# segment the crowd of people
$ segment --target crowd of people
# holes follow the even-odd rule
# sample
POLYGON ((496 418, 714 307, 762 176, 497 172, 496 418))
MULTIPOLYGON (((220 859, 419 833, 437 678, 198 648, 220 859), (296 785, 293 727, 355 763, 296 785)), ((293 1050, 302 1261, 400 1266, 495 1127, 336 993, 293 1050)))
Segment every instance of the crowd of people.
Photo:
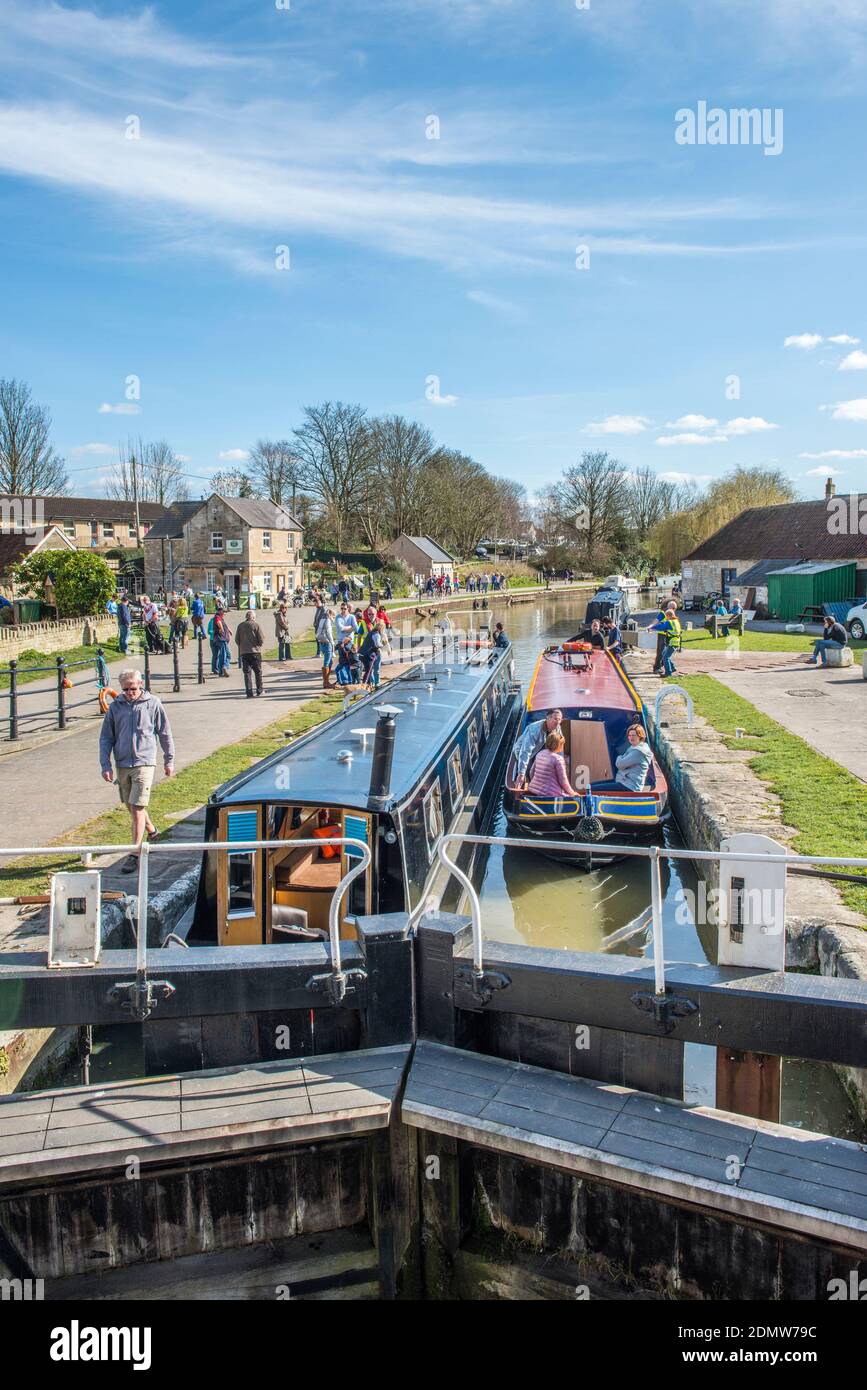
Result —
POLYGON ((338 612, 319 590, 314 595, 316 606, 313 623, 318 655, 321 659, 323 689, 354 685, 371 690, 379 686, 382 657, 391 651, 389 636, 392 624, 382 602, 376 603, 371 600, 365 608, 355 607, 346 599, 341 602, 338 612))

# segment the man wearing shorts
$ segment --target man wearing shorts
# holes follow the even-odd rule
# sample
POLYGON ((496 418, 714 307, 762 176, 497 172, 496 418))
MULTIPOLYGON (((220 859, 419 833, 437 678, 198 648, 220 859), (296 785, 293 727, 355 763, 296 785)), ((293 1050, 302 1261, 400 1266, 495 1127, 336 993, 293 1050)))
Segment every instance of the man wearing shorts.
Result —
MULTIPOLYGON (((146 832, 150 840, 158 834, 147 810, 156 767, 158 741, 162 749, 166 778, 174 773, 174 745, 167 715, 159 699, 145 691, 141 671, 125 670, 120 673, 121 692, 108 708, 103 721, 99 743, 102 778, 109 783, 114 780, 111 762, 113 755, 121 800, 128 808, 131 817, 133 842, 140 847, 146 832)), ((133 853, 124 864, 121 871, 131 873, 137 868, 137 856, 133 853)))

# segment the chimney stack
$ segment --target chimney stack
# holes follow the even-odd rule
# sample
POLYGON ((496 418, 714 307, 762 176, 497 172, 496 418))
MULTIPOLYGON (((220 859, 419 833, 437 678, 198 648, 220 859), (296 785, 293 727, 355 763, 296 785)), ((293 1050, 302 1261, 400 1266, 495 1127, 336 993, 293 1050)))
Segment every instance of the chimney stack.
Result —
POLYGON ((827 501, 833 498, 836 492, 836 485, 830 477, 826 479, 825 492, 825 497, 827 501))
POLYGON ((395 717, 403 712, 399 707, 384 705, 374 707, 378 716, 374 739, 371 772, 368 794, 368 806, 370 810, 384 809, 389 798, 396 729, 395 717))

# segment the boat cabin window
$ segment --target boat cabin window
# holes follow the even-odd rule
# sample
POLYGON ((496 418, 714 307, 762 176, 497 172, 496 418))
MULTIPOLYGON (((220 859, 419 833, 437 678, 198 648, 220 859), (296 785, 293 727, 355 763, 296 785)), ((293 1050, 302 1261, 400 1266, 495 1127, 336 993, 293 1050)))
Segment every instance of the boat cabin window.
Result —
POLYGON ((482 721, 485 739, 489 738, 490 732, 490 724, 489 709, 487 700, 482 701, 482 721))
POLYGON ((436 844, 444 830, 441 791, 438 780, 425 795, 423 804, 424 812, 424 821, 427 840, 428 858, 432 859, 436 844))
POLYGON ((463 799, 463 779, 460 748, 456 747, 450 755, 448 764, 450 793, 453 812, 456 812, 463 799))
POLYGON ((468 726, 468 751, 470 770, 474 771, 477 763, 479 750, 478 745, 478 734, 475 719, 473 719, 468 726))
POLYGON ((240 852, 228 854, 228 916, 249 916, 255 911, 254 888, 254 852, 240 852))

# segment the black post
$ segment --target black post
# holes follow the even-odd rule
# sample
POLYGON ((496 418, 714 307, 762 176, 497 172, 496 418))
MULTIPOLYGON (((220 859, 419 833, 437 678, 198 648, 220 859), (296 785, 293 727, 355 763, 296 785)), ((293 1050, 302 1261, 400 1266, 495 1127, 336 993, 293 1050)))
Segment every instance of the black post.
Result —
POLYGON ((178 693, 181 687, 180 680, 178 646, 177 638, 173 636, 172 641, 173 681, 173 692, 178 693))
POLYGON ((362 1014, 362 1047, 371 1048, 411 1042, 414 1034, 413 963, 413 944, 407 912, 396 912, 358 918, 357 927, 358 939, 364 953, 368 977, 368 1003, 362 1014))
POLYGON ((203 665, 203 637, 198 633, 197 648, 197 683, 201 685, 205 681, 203 665))
POLYGON ((18 729, 17 684, 17 659, 11 659, 9 663, 9 671, 10 683, 9 690, 10 712, 10 740, 17 740, 19 736, 18 729))
POLYGON ((58 729, 62 730, 66 728, 65 694, 64 685, 65 672, 64 659, 61 655, 56 658, 57 672, 57 699, 58 729))
POLYGON ((146 641, 144 655, 144 679, 145 689, 149 694, 151 689, 150 677, 149 648, 146 641))

